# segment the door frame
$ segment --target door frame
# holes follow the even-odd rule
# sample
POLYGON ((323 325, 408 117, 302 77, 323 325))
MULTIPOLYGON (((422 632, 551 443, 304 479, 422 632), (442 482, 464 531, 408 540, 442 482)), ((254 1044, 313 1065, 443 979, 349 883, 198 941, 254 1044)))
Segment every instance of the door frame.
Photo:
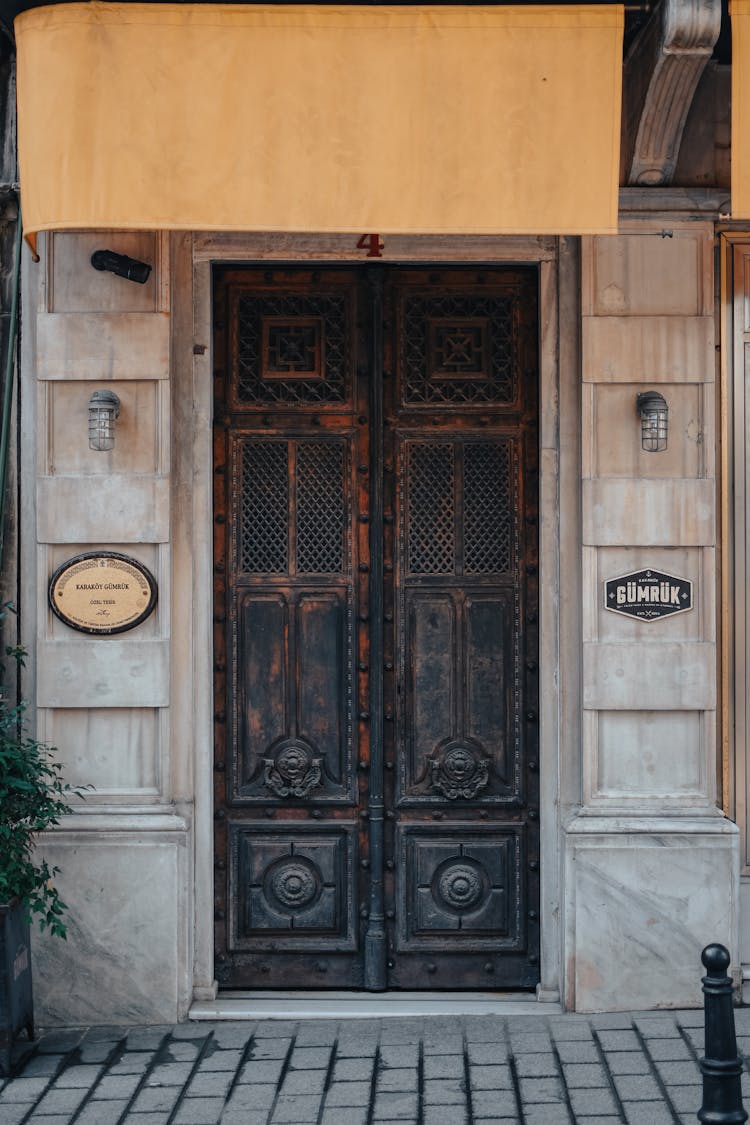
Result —
MULTIPOLYGON (((387 236, 381 251, 383 264, 495 265, 536 264, 539 270, 540 610, 540 672, 541 982, 536 991, 540 1000, 559 1001, 562 982, 562 826, 578 803, 580 790, 581 596, 580 475, 580 239, 544 237, 387 236)), ((172 685, 173 740, 184 749, 174 788, 178 800, 194 792, 193 876, 189 890, 194 1000, 212 1000, 217 994, 213 962, 214 907, 213 902, 213 603, 204 593, 213 589, 213 445, 212 266, 216 264, 261 265, 265 262, 300 264, 364 263, 373 243, 358 249, 358 235, 175 233, 171 237, 172 287, 171 340, 173 464, 173 598, 193 612, 176 616, 172 636, 173 654, 191 674, 172 685)))

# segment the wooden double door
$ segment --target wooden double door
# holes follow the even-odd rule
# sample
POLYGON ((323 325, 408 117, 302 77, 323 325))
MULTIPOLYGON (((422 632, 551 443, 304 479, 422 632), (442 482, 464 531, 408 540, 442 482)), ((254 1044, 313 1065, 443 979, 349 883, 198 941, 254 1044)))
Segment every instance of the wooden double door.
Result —
POLYGON ((216 975, 223 988, 491 989, 533 987, 539 978, 538 592, 537 277, 529 268, 405 268, 376 264, 366 267, 222 268, 215 273, 215 907, 216 975))

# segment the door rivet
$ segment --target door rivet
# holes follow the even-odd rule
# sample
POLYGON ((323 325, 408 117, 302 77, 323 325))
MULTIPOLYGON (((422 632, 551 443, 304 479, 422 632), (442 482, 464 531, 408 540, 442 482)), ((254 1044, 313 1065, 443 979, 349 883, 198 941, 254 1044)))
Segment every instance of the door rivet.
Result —
POLYGON ((537 714, 535 710, 531 709, 526 712, 526 717, 527 721, 532 722, 536 720, 537 714))
POLYGON ((395 865, 394 860, 390 859, 386 861, 386 868, 389 870, 393 870, 395 865))
POLYGON ((369 912, 367 907, 361 906, 359 913, 361 918, 365 919, 369 916, 369 912))
POLYGON ((388 770, 393 770, 394 766, 392 761, 389 760, 385 762, 385 768, 388 770))
POLYGON ((358 718, 363 722, 367 722, 370 717, 369 712, 365 711, 360 711, 358 718))
POLYGON ((437 971, 437 966, 433 963, 429 963, 426 968, 428 973, 433 974, 437 971))
POLYGON ((533 809, 529 809, 528 814, 530 820, 536 820, 538 816, 537 810, 533 809))
POLYGON ((488 973, 494 972, 494 965, 490 962, 486 962, 484 965, 484 971, 488 973))
POLYGON ((370 865, 370 861, 367 859, 362 859, 360 862, 360 866, 364 869, 369 869, 370 865))
POLYGON ((369 671, 369 665, 361 661, 358 665, 358 670, 364 673, 369 671))
POLYGON ((529 862, 529 866, 532 871, 537 871, 539 868, 539 862, 536 860, 532 860, 529 862))
POLYGON ((216 761, 214 767, 215 771, 221 773, 225 772, 226 767, 224 761, 216 761))
POLYGON ((386 916, 389 920, 393 920, 395 917, 395 911, 392 909, 390 909, 386 911, 386 916))
POLYGON ((536 772, 537 768, 537 764, 536 760, 529 760, 528 764, 528 768, 530 772, 536 772))
POLYGON ((535 910, 530 910, 528 913, 529 918, 533 920, 537 918, 537 911, 535 910))
POLYGON ((311 817, 315 819, 319 819, 323 816, 321 810, 317 809, 312 809, 311 812, 311 817))
POLYGON ((368 762, 362 758, 358 763, 358 768, 363 771, 368 769, 368 762))
POLYGON ((358 567, 359 571, 363 573, 365 573, 369 572, 369 565, 365 563, 360 563, 358 567))
POLYGON ((387 967, 392 970, 395 966, 395 961, 391 960, 387 960, 387 967))

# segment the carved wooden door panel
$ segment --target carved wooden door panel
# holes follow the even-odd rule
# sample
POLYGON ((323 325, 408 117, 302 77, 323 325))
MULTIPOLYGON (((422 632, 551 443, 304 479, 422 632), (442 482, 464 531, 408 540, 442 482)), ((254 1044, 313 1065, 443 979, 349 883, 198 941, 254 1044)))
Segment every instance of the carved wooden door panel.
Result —
POLYGON ((215 911, 217 977, 222 987, 385 988, 532 987, 538 978, 537 588, 536 279, 532 271, 447 269, 429 272, 373 266, 368 269, 226 269, 215 274, 216 415, 215 420, 215 911))

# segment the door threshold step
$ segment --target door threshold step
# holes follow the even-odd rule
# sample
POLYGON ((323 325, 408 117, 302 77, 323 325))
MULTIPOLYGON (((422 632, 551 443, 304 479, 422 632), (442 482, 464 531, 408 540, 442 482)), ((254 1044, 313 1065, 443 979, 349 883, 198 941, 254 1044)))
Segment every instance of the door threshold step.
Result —
POLYGON ((523 1015, 556 1014, 562 1012, 560 1003, 540 1002, 531 994, 528 999, 521 999, 518 993, 431 993, 409 992, 392 993, 352 992, 253 992, 220 993, 214 1001, 195 1001, 189 1010, 189 1019, 198 1021, 217 1020, 298 1019, 354 1019, 448 1015, 523 1015))

